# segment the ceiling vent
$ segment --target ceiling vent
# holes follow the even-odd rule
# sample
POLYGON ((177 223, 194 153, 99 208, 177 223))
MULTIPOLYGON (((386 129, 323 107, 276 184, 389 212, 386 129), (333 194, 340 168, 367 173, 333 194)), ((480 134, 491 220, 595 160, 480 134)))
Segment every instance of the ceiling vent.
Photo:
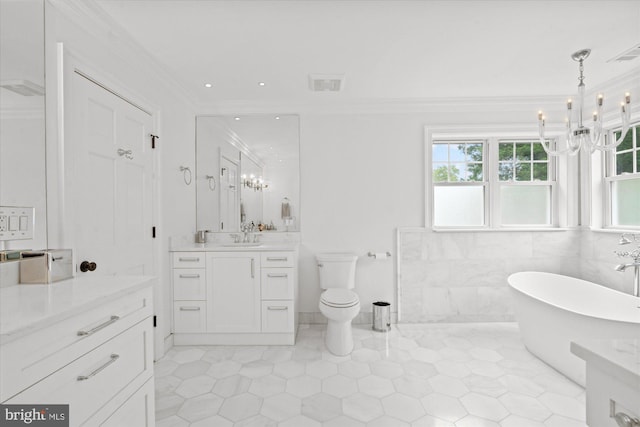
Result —
POLYGON ((640 44, 639 44, 614 57, 606 62, 624 62, 633 60, 640 57, 640 44))
POLYGON ((0 87, 6 89, 24 96, 43 96, 45 93, 44 87, 30 81, 26 80, 8 80, 0 82, 0 87))
POLYGON ((345 81, 345 78, 343 74, 309 74, 309 90, 316 92, 339 92, 343 90, 345 81))

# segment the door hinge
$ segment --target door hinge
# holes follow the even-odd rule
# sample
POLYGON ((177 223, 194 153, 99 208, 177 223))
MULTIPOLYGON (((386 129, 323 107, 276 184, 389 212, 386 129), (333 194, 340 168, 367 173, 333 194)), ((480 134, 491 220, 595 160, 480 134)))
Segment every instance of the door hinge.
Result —
POLYGON ((152 134, 150 134, 151 138, 151 148, 154 149, 156 148, 156 139, 159 139, 159 136, 152 134))
POLYGON ((155 314, 153 317, 153 326, 154 328, 157 327, 157 317, 155 314))
POLYGON ((156 228, 154 225, 152 228, 152 238, 156 238, 156 228))

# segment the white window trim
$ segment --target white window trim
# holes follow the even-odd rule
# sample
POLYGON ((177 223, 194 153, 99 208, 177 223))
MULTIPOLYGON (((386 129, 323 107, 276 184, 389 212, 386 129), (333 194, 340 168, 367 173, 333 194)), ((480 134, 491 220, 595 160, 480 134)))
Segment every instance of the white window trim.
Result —
MULTIPOLYGON (((500 209, 499 202, 499 197, 494 197, 492 192, 497 191, 499 185, 509 184, 518 185, 510 182, 499 183, 497 175, 492 173, 497 167, 498 158, 497 153, 499 140, 536 140, 537 130, 526 132, 521 131, 531 126, 523 126, 503 126, 459 127, 454 128, 444 127, 424 127, 425 143, 424 147, 425 161, 424 165, 425 181, 425 227, 437 232, 456 231, 557 231, 566 230, 570 222, 569 217, 572 213, 568 207, 572 205, 577 206, 579 198, 576 192, 568 192, 570 170, 577 166, 568 165, 563 172, 559 167, 559 163, 556 158, 550 157, 550 170, 556 180, 549 182, 524 182, 520 185, 551 185, 552 199, 551 225, 498 225, 500 209), (463 140, 482 140, 486 143, 485 177, 489 177, 485 182, 485 225, 481 227, 475 226, 464 226, 446 227, 433 225, 434 214, 433 191, 434 186, 432 174, 432 147, 433 141, 460 141, 463 140), (561 194, 564 188, 565 200, 561 203, 561 194)), ((556 132, 550 138, 564 131, 559 128, 551 130, 556 132)))

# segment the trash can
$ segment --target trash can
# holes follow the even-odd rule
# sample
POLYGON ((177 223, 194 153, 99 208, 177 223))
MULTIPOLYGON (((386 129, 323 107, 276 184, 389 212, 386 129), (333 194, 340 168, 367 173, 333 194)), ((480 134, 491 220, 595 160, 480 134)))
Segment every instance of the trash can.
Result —
POLYGON ((390 303, 386 302, 379 301, 373 303, 373 325, 372 329, 381 332, 385 332, 390 330, 390 303))

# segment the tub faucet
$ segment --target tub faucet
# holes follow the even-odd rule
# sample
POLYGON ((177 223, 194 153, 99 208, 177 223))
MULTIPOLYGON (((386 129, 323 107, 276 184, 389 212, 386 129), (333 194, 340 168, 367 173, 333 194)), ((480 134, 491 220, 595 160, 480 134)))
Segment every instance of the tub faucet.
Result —
MULTIPOLYGON (((634 251, 615 251, 616 255, 621 258, 631 258, 633 262, 626 264, 620 264, 615 267, 615 270, 619 272, 623 272, 630 267, 634 267, 634 282, 633 295, 640 298, 640 243, 634 251)), ((640 242, 640 234, 624 233, 621 237, 619 244, 624 245, 634 242, 640 242)))

